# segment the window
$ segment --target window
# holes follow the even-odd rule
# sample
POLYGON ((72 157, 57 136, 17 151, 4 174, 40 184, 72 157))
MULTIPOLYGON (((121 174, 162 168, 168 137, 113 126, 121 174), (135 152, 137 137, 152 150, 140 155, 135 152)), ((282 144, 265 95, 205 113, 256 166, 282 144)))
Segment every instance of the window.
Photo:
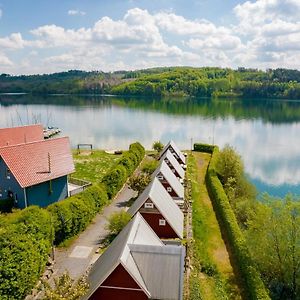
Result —
POLYGON ((164 219, 159 219, 159 226, 165 226, 166 224, 166 220, 164 219))
POLYGON ((172 172, 175 173, 177 171, 174 169, 172 169, 172 172))
POLYGON ((153 203, 145 203, 144 207, 147 208, 153 208, 153 206, 154 208, 153 203))
POLYGON ((161 175, 159 175, 156 177, 160 180, 163 180, 165 178, 161 175))
POLYGON ((8 168, 7 167, 6 174, 7 179, 10 179, 11 173, 10 169, 8 168))
POLYGON ((0 187, 0 197, 2 197, 2 189, 0 187))
POLYGON ((172 187, 167 187, 167 192, 172 192, 172 187))

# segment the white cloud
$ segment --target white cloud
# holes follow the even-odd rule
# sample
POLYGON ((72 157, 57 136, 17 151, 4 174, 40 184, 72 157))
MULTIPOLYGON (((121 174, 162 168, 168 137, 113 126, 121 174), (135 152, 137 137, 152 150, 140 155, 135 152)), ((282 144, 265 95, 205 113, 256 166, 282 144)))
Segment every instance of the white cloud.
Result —
POLYGON ((1 8, 0 11, 0 20, 3 14, 3 12, 1 8))
POLYGON ((75 15, 79 15, 83 16, 86 15, 86 12, 78 10, 72 10, 74 9, 68 11, 68 15, 75 16, 75 15))
MULTIPOLYGON (((300 12, 300 0, 259 0, 245 2, 236 6, 233 11, 236 17, 237 24, 219 26, 210 21, 203 19, 196 19, 192 20, 176 14, 172 11, 161 11, 154 14, 139 8, 130 9, 120 19, 113 19, 107 16, 101 18, 90 27, 69 29, 53 24, 38 27, 30 31, 32 38, 25 41, 20 33, 14 33, 9 36, 0 38, 0 47, 4 55, 8 55, 7 51, 24 51, 26 57, 20 58, 20 62, 24 59, 30 57, 32 52, 42 48, 35 57, 36 68, 29 68, 29 72, 40 68, 42 72, 65 68, 101 69, 106 70, 120 66, 124 69, 143 68, 150 66, 188 65, 197 66, 217 66, 236 67, 240 66, 264 68, 285 67, 300 68, 300 21, 298 17, 300 12)), ((73 15, 81 14, 80 10, 70 10, 68 14, 73 15)), ((19 74, 20 70, 11 69, 19 74)))
POLYGON ((9 66, 13 66, 13 64, 11 60, 6 56, 5 55, 0 53, 0 65, 1 67, 6 66, 6 67, 9 66))

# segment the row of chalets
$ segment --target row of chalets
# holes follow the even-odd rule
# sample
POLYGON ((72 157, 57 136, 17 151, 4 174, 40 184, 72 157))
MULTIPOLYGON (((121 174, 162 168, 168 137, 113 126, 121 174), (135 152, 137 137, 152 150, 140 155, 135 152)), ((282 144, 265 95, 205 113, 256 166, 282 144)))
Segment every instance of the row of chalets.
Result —
POLYGON ((183 237, 184 215, 181 209, 184 203, 185 156, 171 140, 164 148, 159 157, 160 163, 158 167, 152 175, 152 181, 129 209, 129 213, 133 218, 95 263, 92 268, 88 279, 90 286, 89 291, 84 299, 107 299, 120 300, 129 299, 133 300, 160 299, 177 300, 182 299, 185 249, 180 243, 183 237))

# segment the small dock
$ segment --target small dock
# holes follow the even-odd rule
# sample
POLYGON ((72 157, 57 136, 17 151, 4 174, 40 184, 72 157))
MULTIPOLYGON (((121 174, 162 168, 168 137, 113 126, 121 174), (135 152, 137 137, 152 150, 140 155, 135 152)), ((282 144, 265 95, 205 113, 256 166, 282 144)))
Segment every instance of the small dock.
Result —
POLYGON ((60 133, 61 131, 62 130, 56 127, 48 127, 44 129, 44 131, 43 129, 44 139, 48 139, 60 133))

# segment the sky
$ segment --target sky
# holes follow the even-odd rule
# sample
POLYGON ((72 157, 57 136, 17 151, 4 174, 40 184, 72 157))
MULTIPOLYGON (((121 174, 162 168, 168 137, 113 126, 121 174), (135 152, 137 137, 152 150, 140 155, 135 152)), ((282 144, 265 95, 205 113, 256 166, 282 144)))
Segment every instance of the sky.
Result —
POLYGON ((0 73, 21 74, 53 73, 72 69, 112 71, 119 70, 131 70, 161 66, 192 66, 197 67, 208 66, 229 67, 233 68, 246 67, 263 69, 280 67, 296 69, 300 69, 300 0, 254 0, 250 1, 232 0, 74 0, 0 0, 0 73))

